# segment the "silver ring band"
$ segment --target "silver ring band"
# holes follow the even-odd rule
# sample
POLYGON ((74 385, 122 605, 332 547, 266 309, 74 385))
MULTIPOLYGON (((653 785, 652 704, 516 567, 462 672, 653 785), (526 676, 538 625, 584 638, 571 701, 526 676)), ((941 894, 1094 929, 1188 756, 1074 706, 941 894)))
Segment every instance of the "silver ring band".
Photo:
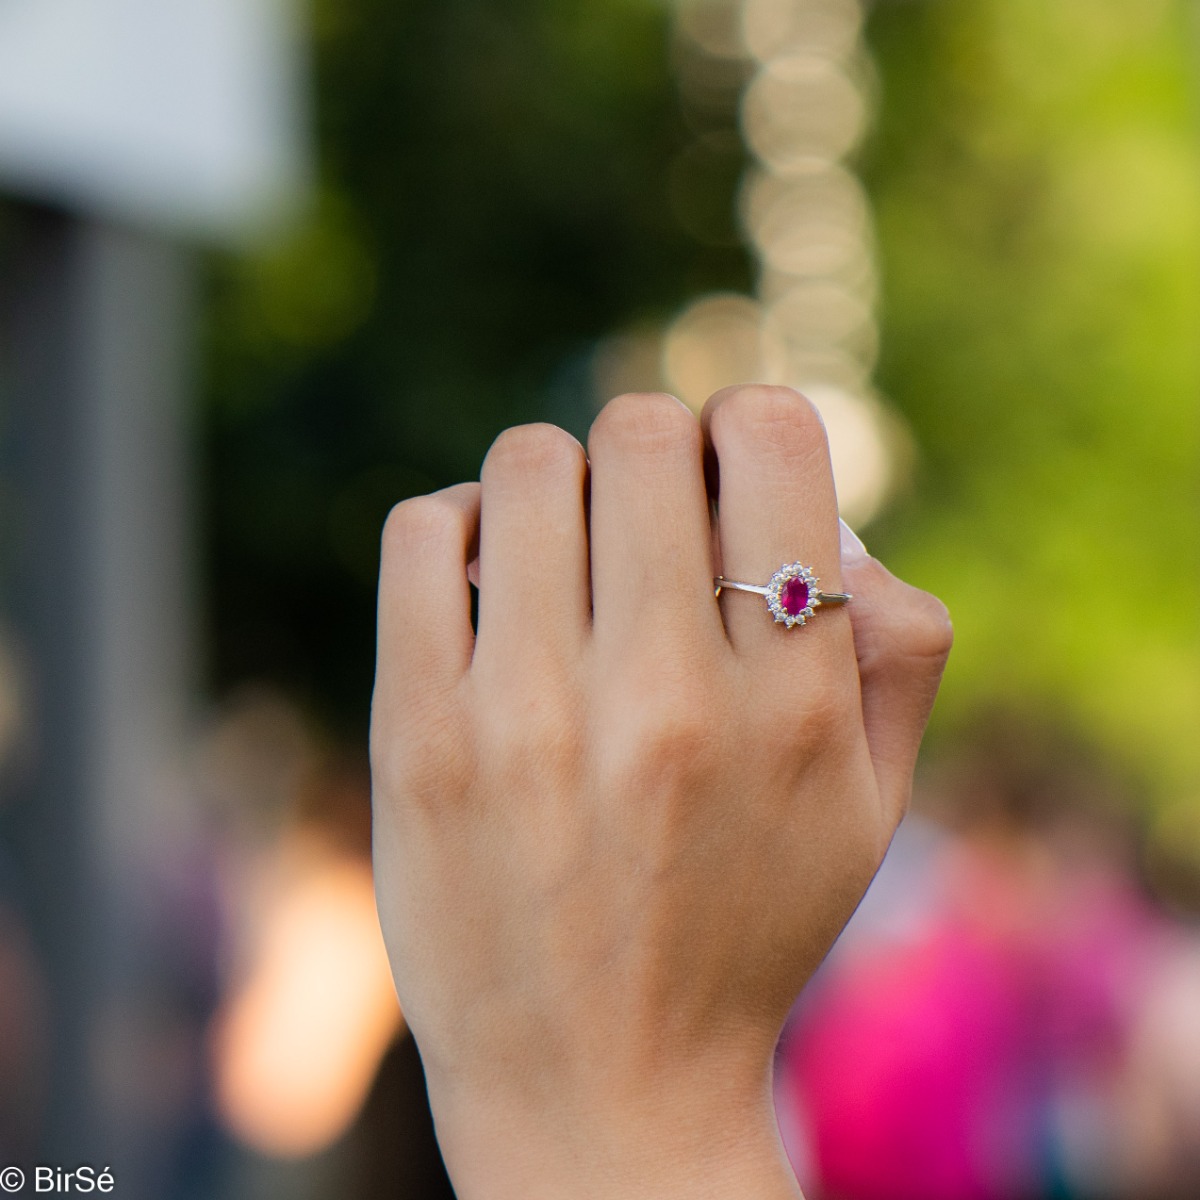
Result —
POLYGON ((826 592, 819 589, 819 581, 811 568, 799 561, 780 566, 765 586, 732 580, 720 575, 714 579, 714 595, 718 598, 723 590, 743 591, 763 596, 775 622, 783 624, 788 628, 805 624, 820 607, 843 605, 853 599, 850 594, 839 592, 826 592))
MULTIPOLYGON (((729 580, 723 577, 716 577, 714 581, 715 595, 719 597, 721 590, 735 590, 754 593, 765 596, 769 594, 768 586, 750 584, 729 580)), ((847 603, 853 598, 851 594, 817 591, 813 596, 814 602, 826 605, 838 605, 847 603)))

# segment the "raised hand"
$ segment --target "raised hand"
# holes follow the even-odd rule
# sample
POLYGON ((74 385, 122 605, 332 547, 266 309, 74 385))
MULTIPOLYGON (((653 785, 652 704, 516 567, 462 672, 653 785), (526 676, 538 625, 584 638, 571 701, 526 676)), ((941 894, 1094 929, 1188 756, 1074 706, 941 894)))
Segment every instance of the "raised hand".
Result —
POLYGON ((385 527, 372 738, 377 899, 400 1001, 425 1063, 438 1134, 451 1176, 463 1200, 798 1196, 779 1145, 769 1089, 773 1050, 789 1008, 865 892, 907 804, 916 752, 952 639, 944 606, 886 573, 839 524, 823 426, 809 402, 787 388, 731 388, 711 399, 701 422, 667 395, 622 395, 600 412, 584 448, 547 424, 509 429, 490 449, 479 482, 400 503, 385 527), (775 623, 762 597, 728 590, 714 599, 713 576, 764 584, 783 563, 811 566, 823 591, 853 593, 850 605, 818 607, 802 627, 775 623), (468 566, 478 553, 478 634, 471 629, 468 566))

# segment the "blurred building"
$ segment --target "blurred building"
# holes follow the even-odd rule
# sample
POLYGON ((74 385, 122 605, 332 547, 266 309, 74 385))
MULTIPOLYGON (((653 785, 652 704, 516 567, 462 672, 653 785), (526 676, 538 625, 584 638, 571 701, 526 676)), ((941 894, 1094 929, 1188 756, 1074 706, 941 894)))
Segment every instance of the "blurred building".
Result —
POLYGON ((14 707, 0 782, 0 987, 7 985, 0 1040, 41 1049, 25 1075, 0 1075, 0 1094, 15 1086, 28 1119, 22 1160, 111 1168, 123 1196, 173 1195, 197 1110, 199 1027, 210 999, 215 915, 198 816, 184 774, 183 754, 196 700, 192 408, 196 369, 193 243, 261 238, 303 202, 308 172, 306 101, 298 17, 286 0, 185 0, 165 6, 146 0, 20 0, 0 6, 0 306, 4 542, 0 570, 4 646, 1 691, 14 707))

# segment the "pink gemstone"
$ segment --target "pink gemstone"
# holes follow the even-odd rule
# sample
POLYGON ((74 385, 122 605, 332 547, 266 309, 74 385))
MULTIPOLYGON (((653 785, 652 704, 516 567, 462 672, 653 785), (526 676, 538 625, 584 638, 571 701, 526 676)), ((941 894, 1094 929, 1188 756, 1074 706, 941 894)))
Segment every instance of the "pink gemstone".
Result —
POLYGON ((791 616, 797 616, 807 608, 809 599, 809 587, 803 579, 796 577, 787 579, 780 592, 780 600, 784 612, 791 616))

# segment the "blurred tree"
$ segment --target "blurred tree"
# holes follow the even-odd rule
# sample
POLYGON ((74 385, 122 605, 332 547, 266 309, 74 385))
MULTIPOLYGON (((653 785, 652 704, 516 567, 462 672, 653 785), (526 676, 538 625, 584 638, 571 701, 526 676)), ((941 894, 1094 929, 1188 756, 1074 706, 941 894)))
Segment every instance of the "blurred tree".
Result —
MULTIPOLYGON (((749 286, 749 262, 741 247, 691 237, 673 214, 668 168, 694 140, 671 76, 668 10, 649 0, 612 0, 579 8, 546 0, 322 0, 316 8, 317 116, 321 169, 320 201, 303 229, 268 255, 212 264, 206 434, 212 675, 218 688, 246 676, 269 676, 297 690, 348 732, 363 732, 373 666, 373 606, 379 530, 389 506, 405 496, 475 476, 489 441, 508 423, 549 417, 582 435, 590 417, 589 357, 596 340, 631 323, 662 317, 701 290, 749 286)), ((733 212, 736 173, 719 156, 706 177, 691 156, 691 186, 717 193, 707 207, 733 212)), ((734 128, 734 94, 704 118, 715 134, 734 128)))
MULTIPOLYGON (((911 423, 919 456, 912 489, 870 532, 871 546, 950 603, 959 632, 936 728, 949 735, 985 703, 1046 712, 1104 742, 1153 783, 1159 801, 1200 804, 1200 541, 1195 482, 1200 452, 1200 163, 1196 140, 1192 7, 1183 0, 946 0, 875 3, 868 28, 881 82, 878 127, 861 160, 876 209, 884 286, 882 388, 911 423)), ((650 0, 612 0, 578 9, 544 0, 319 1, 316 10, 321 191, 310 223, 271 255, 213 264, 207 414, 213 675, 218 687, 248 675, 271 676, 306 696, 348 732, 362 733, 369 691, 378 528, 391 502, 474 474, 491 436, 510 422, 546 416, 582 433, 589 415, 588 354, 604 334, 664 315, 704 290, 750 287, 748 257, 725 239, 696 233, 732 206, 735 171, 724 152, 706 176, 696 144, 728 146, 734 100, 700 114, 680 107, 671 78, 667 7, 650 0), (682 177, 695 189, 686 205, 670 193, 682 177)))
POLYGON ((865 166, 876 207, 885 296, 881 386, 911 421, 921 455, 916 487, 871 537, 903 573, 945 597, 955 617, 958 637, 940 704, 940 726, 952 729, 983 702, 1002 702, 1027 713, 1053 712, 1111 747, 1152 782, 1159 803, 1200 803, 1200 514, 1196 504, 1200 455, 1200 152, 1197 145, 1195 7, 1180 0, 941 0, 922 4, 877 3, 868 26, 882 76, 882 110, 865 166))

